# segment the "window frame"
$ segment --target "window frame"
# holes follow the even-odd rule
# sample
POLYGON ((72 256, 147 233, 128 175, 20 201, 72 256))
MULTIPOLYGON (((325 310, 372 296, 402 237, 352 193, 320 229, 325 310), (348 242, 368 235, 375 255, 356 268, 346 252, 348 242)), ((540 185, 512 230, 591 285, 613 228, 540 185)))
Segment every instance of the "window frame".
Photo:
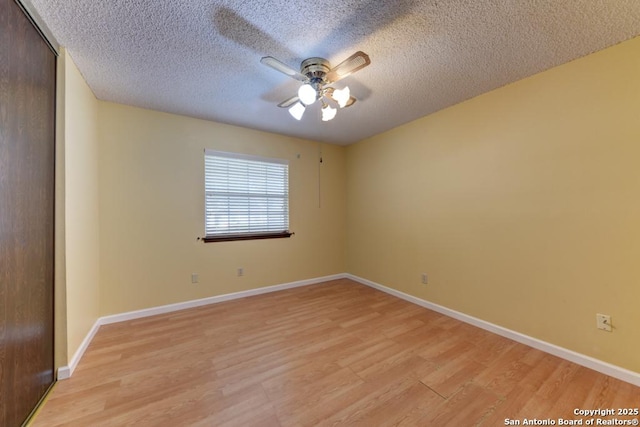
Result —
POLYGON ((290 221, 289 161, 288 159, 267 157, 209 149, 204 149, 204 208, 205 236, 201 240, 206 243, 229 241, 255 240, 292 237, 293 233, 289 230, 290 221), (208 156, 245 161, 275 164, 286 166, 286 192, 285 196, 286 210, 286 229, 274 231, 246 231, 212 234, 207 234, 208 230, 207 224, 209 217, 207 210, 207 199, 211 191, 207 187, 209 176, 207 169, 207 160, 208 156))

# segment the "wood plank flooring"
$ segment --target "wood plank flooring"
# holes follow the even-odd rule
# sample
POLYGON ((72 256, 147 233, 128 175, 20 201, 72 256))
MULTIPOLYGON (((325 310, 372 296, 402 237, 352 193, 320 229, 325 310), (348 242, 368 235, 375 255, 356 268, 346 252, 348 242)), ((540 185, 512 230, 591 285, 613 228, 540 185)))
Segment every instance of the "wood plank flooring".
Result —
MULTIPOLYGON (((640 408, 640 388, 420 307, 349 280, 336 281, 273 293, 101 327, 71 379, 59 382, 32 425, 37 426, 311 426, 321 425, 404 426, 504 426, 510 420, 587 420, 599 417, 574 416, 573 409, 640 408)), ((608 416, 603 420, 630 420, 640 417, 608 416)))

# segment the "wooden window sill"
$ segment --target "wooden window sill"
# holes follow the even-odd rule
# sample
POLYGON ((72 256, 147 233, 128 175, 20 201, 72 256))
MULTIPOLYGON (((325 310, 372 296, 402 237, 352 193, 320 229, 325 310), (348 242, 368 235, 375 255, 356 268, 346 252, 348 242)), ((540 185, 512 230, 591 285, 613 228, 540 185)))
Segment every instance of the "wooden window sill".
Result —
POLYGON ((229 241, 252 240, 268 239, 281 238, 287 238, 291 237, 294 233, 287 231, 285 232, 257 233, 233 234, 226 234, 222 235, 208 236, 201 238, 202 241, 206 243, 219 242, 229 241))

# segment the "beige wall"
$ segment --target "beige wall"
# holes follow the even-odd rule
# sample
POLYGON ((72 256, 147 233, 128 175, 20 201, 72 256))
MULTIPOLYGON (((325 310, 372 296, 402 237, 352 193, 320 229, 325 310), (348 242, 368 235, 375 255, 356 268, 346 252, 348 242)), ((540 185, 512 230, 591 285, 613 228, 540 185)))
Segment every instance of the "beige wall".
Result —
POLYGON ((347 271, 362 277, 528 335, 639 372, 640 368, 640 309, 640 116, 640 37, 630 41, 504 87, 349 147, 347 151, 347 271), (612 334, 596 330, 595 313, 611 314, 615 329, 612 334), (420 273, 429 273, 429 285, 420 284, 420 273))
POLYGON ((62 49, 57 59, 56 82, 56 118, 55 179, 55 228, 54 303, 54 366, 59 367, 68 365, 67 348, 66 279, 65 228, 65 145, 64 140, 65 130, 66 60, 66 51, 62 49))
POLYGON ((345 163, 344 148, 200 120, 100 101, 99 125, 100 143, 100 247, 101 315, 107 315, 339 273, 345 272, 345 163), (204 235, 204 148, 283 158, 290 160, 290 228, 295 234, 292 238, 203 244, 195 239, 204 235), (199 274, 200 284, 191 284, 191 273, 199 274), (237 268, 244 268, 244 277, 237 277, 237 268), (324 162, 320 166, 318 158, 321 149, 324 162))
POLYGON ((98 163, 97 111, 98 102, 84 80, 69 55, 64 50, 59 59, 59 80, 63 80, 59 89, 59 103, 58 136, 58 215, 64 219, 64 223, 57 222, 58 245, 64 247, 62 259, 57 262, 57 267, 63 271, 57 274, 57 296, 56 312, 64 316, 57 315, 56 356, 57 366, 66 365, 99 316, 99 262, 98 163))

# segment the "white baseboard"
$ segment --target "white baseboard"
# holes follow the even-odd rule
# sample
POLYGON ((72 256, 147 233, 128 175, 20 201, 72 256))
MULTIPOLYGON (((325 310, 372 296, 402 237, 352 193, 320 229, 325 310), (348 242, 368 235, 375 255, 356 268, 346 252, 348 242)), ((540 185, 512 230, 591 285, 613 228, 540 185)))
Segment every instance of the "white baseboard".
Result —
POLYGON ((351 274, 345 274, 344 277, 418 305, 464 322, 488 331, 553 355, 637 386, 640 386, 640 374, 605 362, 523 334, 448 308, 422 299, 351 274))
POLYGON ((276 285, 259 288, 227 294, 210 297, 150 308, 113 315, 103 317, 99 319, 102 325, 114 323, 157 315, 217 303, 257 295, 288 289, 316 284, 345 277, 344 274, 333 275, 276 285))
POLYGON ((57 379, 62 380, 70 378, 72 375, 85 352, 99 328, 101 324, 98 318, 74 354, 70 361, 68 366, 64 366, 57 369, 57 379))
POLYGON ((70 378, 100 326, 125 321, 192 308, 247 297, 346 278, 381 291, 407 301, 515 341, 621 380, 640 387, 640 374, 608 363, 523 334, 422 299, 351 274, 343 273, 271 286, 167 305, 102 317, 97 320, 73 356, 68 366, 59 367, 57 376, 59 380, 70 378))
POLYGON ((339 279, 345 278, 346 274, 338 274, 259 288, 211 297, 155 307, 106 316, 98 318, 67 366, 59 367, 57 371, 57 379, 62 380, 70 378, 100 326, 115 323, 157 315, 226 301, 283 290, 288 289, 326 282, 339 279))

